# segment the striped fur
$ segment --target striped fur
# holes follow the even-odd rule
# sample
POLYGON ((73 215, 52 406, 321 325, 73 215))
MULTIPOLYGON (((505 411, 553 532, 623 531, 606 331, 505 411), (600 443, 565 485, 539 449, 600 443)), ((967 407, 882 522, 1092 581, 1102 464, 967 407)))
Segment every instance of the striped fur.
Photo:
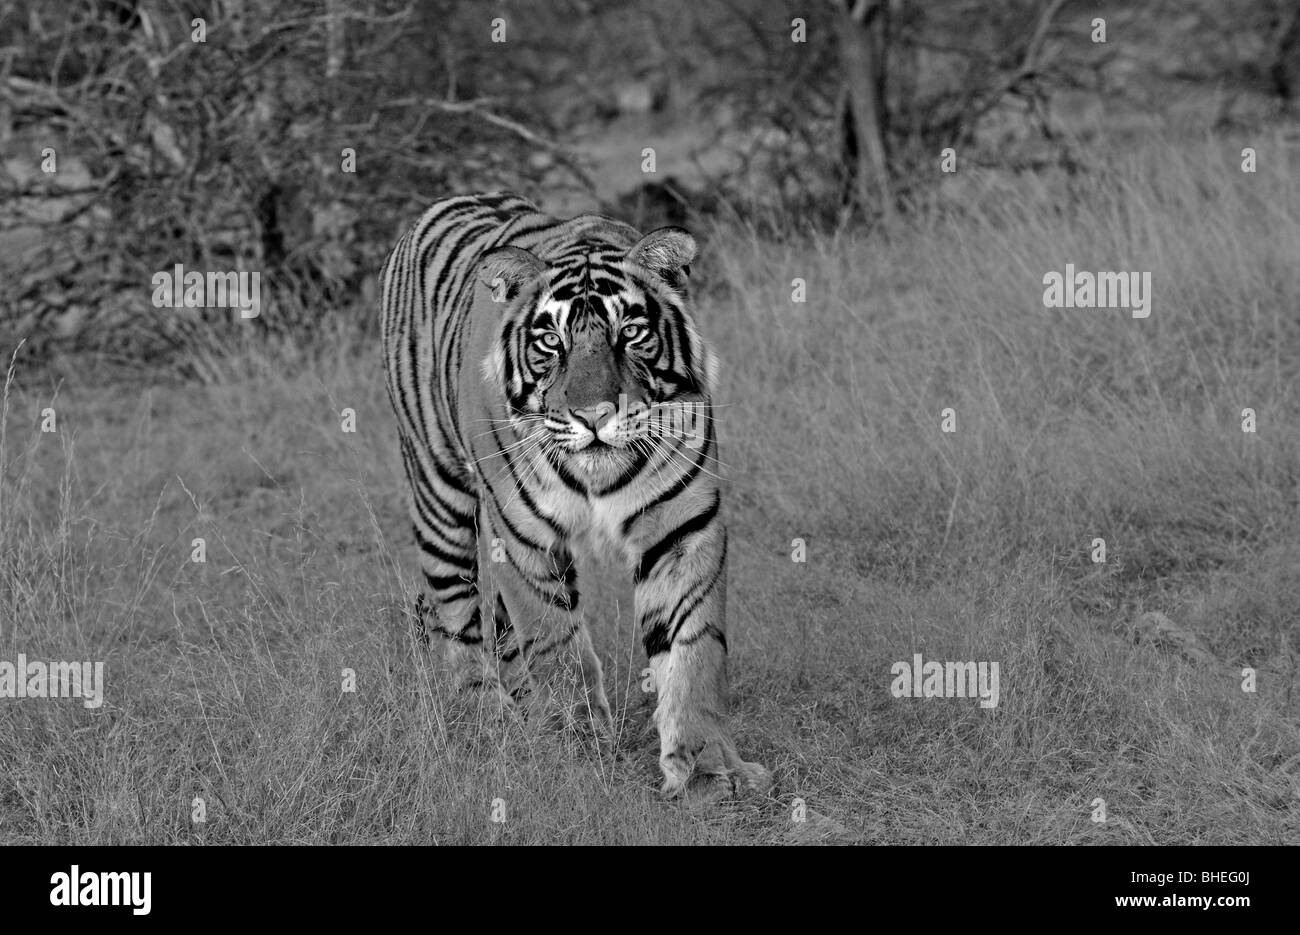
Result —
POLYGON ((602 674, 582 616, 572 550, 580 541, 623 558, 633 577, 637 620, 655 680, 664 790, 764 788, 771 782, 764 768, 741 760, 723 724, 725 688, 725 535, 710 396, 718 365, 687 313, 685 283, 696 242, 682 229, 665 228, 643 237, 626 224, 593 215, 555 221, 515 194, 452 197, 433 204, 395 247, 382 272, 382 331, 388 390, 397 415, 425 586, 433 611, 429 631, 444 639, 464 683, 566 715, 587 712, 603 733, 611 727, 602 674))

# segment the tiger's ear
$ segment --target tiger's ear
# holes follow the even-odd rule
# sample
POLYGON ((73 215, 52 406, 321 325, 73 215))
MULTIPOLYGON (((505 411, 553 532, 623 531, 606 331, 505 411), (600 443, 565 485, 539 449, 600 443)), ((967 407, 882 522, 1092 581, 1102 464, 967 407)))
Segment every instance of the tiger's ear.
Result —
POLYGON ((546 264, 530 251, 515 246, 506 246, 489 251, 482 256, 478 265, 478 276, 491 292, 493 300, 497 302, 507 302, 513 299, 527 286, 540 277, 546 270, 546 264))
POLYGON ((649 233, 636 243, 627 254, 626 259, 655 273, 675 288, 680 287, 689 273, 689 265, 696 255, 697 245, 695 238, 682 227, 663 227, 649 233))

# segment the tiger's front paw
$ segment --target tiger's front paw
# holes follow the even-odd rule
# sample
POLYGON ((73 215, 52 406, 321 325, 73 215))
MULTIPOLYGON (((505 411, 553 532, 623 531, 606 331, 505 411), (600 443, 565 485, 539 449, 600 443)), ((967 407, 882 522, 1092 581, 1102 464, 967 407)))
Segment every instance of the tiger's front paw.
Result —
POLYGON ((660 757, 660 764, 665 777, 661 792, 667 799, 682 798, 695 802, 710 802, 739 797, 748 794, 766 795, 774 786, 770 771, 757 763, 742 760, 729 740, 718 738, 706 742, 696 755, 691 756, 688 749, 680 746, 660 757))
POLYGON ((522 712, 517 702, 497 679, 485 677, 467 677, 461 681, 453 707, 471 714, 478 720, 503 721, 518 717, 522 712))

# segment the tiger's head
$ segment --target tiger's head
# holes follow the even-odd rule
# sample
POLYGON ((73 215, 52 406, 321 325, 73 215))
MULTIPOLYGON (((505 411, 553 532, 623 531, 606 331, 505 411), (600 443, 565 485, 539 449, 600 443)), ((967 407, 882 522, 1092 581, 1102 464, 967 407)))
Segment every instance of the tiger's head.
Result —
POLYGON ((683 442, 693 448, 703 443, 717 368, 716 357, 697 332, 687 309, 686 278, 697 248, 693 236, 679 227, 660 228, 628 246, 634 235, 629 228, 611 225, 609 239, 587 236, 548 262, 517 246, 492 250, 480 260, 479 277, 504 307, 498 339, 483 365, 484 378, 502 393, 511 424, 520 443, 536 441, 553 464, 576 468, 591 481, 626 474, 658 446, 683 442))

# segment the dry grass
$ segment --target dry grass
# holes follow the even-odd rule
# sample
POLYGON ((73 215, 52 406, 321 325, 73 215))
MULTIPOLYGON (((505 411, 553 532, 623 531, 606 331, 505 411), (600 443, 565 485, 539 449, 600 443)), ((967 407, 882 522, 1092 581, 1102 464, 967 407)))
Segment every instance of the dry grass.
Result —
POLYGON ((734 229, 715 231, 702 255, 704 324, 727 362, 722 456, 730 471, 732 684, 741 750, 775 768, 778 796, 702 814, 657 800, 655 753, 626 588, 603 589, 598 643, 625 727, 622 759, 613 762, 522 724, 496 724, 445 699, 425 658, 411 646, 406 612, 416 576, 393 430, 375 349, 326 348, 311 367, 242 366, 220 383, 132 386, 80 374, 55 387, 20 370, 6 404, 0 508, 0 656, 106 661, 108 702, 95 712, 74 701, 0 700, 0 840, 6 843, 243 842, 767 843, 820 837, 876 843, 1293 843, 1300 839, 1300 715, 1293 642, 1300 613, 1300 173, 1280 141, 1258 143, 1261 173, 1241 175, 1237 146, 1161 147, 1161 158, 1119 161, 1063 208, 1040 202, 917 219, 887 240, 800 239, 777 245, 734 229), (1070 262, 1087 269, 1151 270, 1156 291, 1151 318, 1137 322, 1121 311, 1044 310, 1041 276, 1070 262), (931 659, 999 661, 1003 699, 992 712, 968 700, 893 699, 889 666, 918 652, 931 659), (1223 665, 1196 665, 1131 635, 1140 611, 1159 609, 1206 644, 1223 665), (790 820, 796 795, 825 820, 801 827, 790 820), (44 406, 59 410, 57 436, 34 430, 44 406), (789 302, 793 277, 809 281, 808 304, 789 302), (194 537, 207 538, 208 564, 188 561, 194 537), (1243 666, 1259 669, 1258 692, 1240 691, 1243 666), (356 408, 358 433, 341 433, 338 412, 356 408), (1095 536, 1108 541, 1107 565, 1088 560, 1095 536), (1257 410, 1259 433, 1242 435, 1240 411, 1257 410), (944 407, 957 410, 958 432, 939 432, 944 407), (808 563, 790 561, 793 538, 807 539, 808 563), (340 692, 342 668, 356 670, 357 693, 340 692), (190 821, 194 796, 206 799, 207 823, 190 821), (1105 798, 1108 821, 1090 821, 1094 798, 1105 798), (498 797, 508 820, 489 820, 498 797))

